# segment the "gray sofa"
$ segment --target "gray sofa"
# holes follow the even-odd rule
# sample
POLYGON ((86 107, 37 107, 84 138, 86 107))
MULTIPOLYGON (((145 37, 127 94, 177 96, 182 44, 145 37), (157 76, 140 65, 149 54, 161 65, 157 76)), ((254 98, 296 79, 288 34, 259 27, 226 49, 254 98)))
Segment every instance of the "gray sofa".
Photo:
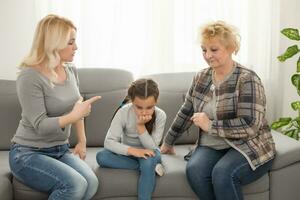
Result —
MULTIPOLYGON (((128 200, 137 199, 137 179, 138 175, 137 171, 99 168, 95 159, 96 152, 103 148, 103 142, 113 113, 125 95, 127 87, 133 79, 132 73, 123 70, 109 69, 78 69, 80 82, 80 89, 81 93, 84 98, 89 98, 95 95, 101 95, 102 99, 98 102, 94 104, 91 115, 85 119, 88 151, 86 161, 98 176, 100 184, 94 199, 117 200, 128 200)), ((250 184, 243 187, 246 200, 296 200, 300 198, 300 192, 297 190, 300 185, 300 143, 294 140, 275 132, 273 132, 277 150, 277 156, 271 171, 260 179, 250 184)), ((1 136, 0 143, 0 200, 9 200, 13 199, 24 200, 47 199, 47 194, 35 191, 14 179, 10 171, 8 163, 8 154, 10 146, 10 141, 17 127, 21 111, 16 94, 15 81, 4 80, 0 80, 0 132, 1 136)), ((196 199, 195 195, 189 186, 185 176, 185 167, 186 163, 183 159, 183 157, 195 143, 197 136, 197 129, 193 127, 178 140, 175 147, 177 155, 163 155, 162 159, 166 169, 166 174, 162 177, 157 177, 156 189, 153 195, 153 199, 160 200, 189 200, 196 199)), ((184 95, 191 82, 194 73, 189 72, 187 73, 181 73, 159 74, 148 76, 151 77, 159 83, 160 92, 159 105, 167 114, 166 132, 183 101, 184 95)), ((75 140, 73 133, 69 144, 74 145, 75 140)))

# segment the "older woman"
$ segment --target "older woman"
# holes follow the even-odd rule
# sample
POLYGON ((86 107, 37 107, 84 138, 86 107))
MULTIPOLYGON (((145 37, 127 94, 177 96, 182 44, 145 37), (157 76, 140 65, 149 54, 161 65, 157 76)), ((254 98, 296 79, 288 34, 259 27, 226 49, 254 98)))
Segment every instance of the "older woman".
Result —
POLYGON ((234 27, 221 21, 217 21, 206 25, 201 30, 199 36, 204 59, 208 63, 209 67, 199 72, 194 78, 185 100, 168 132, 161 149, 162 153, 174 153, 173 145, 175 141, 192 123, 199 127, 199 137, 198 144, 187 164, 186 172, 189 183, 196 195, 202 200, 242 200, 243 196, 241 186, 248 184, 256 180, 265 174, 270 169, 275 153, 275 146, 269 127, 265 118, 266 104, 264 89, 260 79, 256 73, 236 62, 232 58, 233 53, 237 53, 239 49, 239 36, 234 27))

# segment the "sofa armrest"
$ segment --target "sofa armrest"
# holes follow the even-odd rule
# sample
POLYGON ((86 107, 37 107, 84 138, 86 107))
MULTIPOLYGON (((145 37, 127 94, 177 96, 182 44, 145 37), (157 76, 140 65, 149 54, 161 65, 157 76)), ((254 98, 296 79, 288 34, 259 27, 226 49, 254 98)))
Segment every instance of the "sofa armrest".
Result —
POLYGON ((300 142, 286 136, 278 132, 272 130, 272 134, 274 138, 276 149, 276 156, 274 160, 273 165, 271 170, 277 170, 286 167, 295 163, 300 162, 300 142))

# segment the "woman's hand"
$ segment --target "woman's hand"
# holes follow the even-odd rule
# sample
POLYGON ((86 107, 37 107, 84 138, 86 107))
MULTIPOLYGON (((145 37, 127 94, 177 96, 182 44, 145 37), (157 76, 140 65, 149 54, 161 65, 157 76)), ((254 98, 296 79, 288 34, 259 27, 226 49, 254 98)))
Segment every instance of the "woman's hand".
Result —
POLYGON ((73 154, 78 155, 79 155, 79 158, 83 160, 85 160, 86 156, 86 143, 82 142, 78 142, 80 143, 77 143, 73 151, 73 154))
POLYGON ((209 127, 211 122, 208 117, 206 113, 202 112, 198 112, 200 113, 194 113, 194 114, 191 118, 191 119, 195 125, 201 128, 204 132, 208 132, 209 127))
POLYGON ((168 145, 165 143, 164 142, 160 148, 161 153, 164 154, 175 154, 175 151, 173 146, 168 145))
POLYGON ((155 154, 153 150, 145 149, 141 149, 130 147, 129 147, 127 151, 127 154, 132 156, 146 159, 149 157, 151 157, 155 156, 155 154))
POLYGON ((73 121, 78 121, 78 120, 88 116, 90 114, 91 110, 91 104, 100 99, 102 97, 98 96, 95 96, 91 98, 85 101, 84 102, 82 96, 75 104, 72 111, 71 112, 72 115, 75 120, 73 121))
POLYGON ((59 125, 62 129, 63 128, 67 125, 75 123, 80 120, 89 115, 91 111, 91 104, 101 98, 100 96, 95 96, 91 98, 85 101, 84 102, 82 97, 79 98, 79 99, 75 104, 71 112, 66 115, 59 117, 59 125))

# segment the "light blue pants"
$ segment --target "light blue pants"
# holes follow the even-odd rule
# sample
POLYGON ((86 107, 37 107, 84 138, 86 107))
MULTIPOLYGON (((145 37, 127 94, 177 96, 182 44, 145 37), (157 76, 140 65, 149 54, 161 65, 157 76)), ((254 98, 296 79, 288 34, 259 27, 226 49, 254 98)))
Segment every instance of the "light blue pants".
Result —
POLYGON ((96 158, 98 163, 101 167, 114 168, 122 169, 139 170, 140 174, 138 182, 138 200, 151 200, 151 195, 155 188, 156 177, 155 172, 155 168, 156 164, 161 162, 161 155, 159 150, 155 150, 155 156, 146 159, 142 158, 138 158, 131 156, 126 156, 114 153, 108 150, 104 149, 102 151, 98 152, 96 158))
POLYGON ((69 147, 68 144, 47 148, 38 148, 25 146, 17 144, 13 144, 9 156, 9 162, 11 170, 16 179, 28 186, 36 190, 49 193, 49 200, 83 200, 92 199, 98 188, 98 180, 95 174, 87 164, 69 151, 69 147))

